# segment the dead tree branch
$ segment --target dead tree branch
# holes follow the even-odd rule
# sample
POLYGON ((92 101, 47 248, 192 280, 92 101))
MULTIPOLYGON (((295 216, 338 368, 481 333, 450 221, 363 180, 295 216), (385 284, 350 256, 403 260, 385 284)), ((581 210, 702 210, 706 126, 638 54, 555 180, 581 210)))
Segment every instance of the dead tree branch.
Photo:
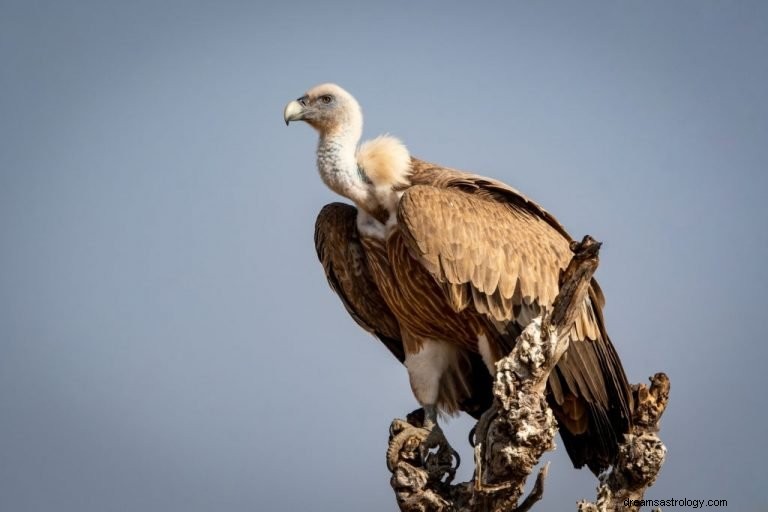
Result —
POLYGON ((633 428, 631 434, 625 436, 624 443, 620 446, 618 459, 615 465, 601 477, 597 492, 597 499, 595 503, 583 501, 578 503, 578 512, 634 512, 640 510, 642 500, 646 490, 654 483, 664 461, 666 453, 666 448, 658 436, 660 418, 665 410, 669 398, 670 382, 665 373, 658 373, 650 378, 650 388, 643 384, 637 384, 633 386, 634 407, 633 412, 633 428))
MULTIPOLYGON (((498 362, 493 391, 494 401, 475 426, 475 475, 472 481, 452 485, 459 458, 438 427, 430 431, 422 429, 422 420, 417 411, 404 420, 395 420, 391 426, 387 462, 392 475, 391 481, 401 512, 453 511, 458 512, 491 511, 528 511, 542 496, 548 465, 539 472, 533 491, 520 503, 525 481, 545 451, 553 449, 557 426, 554 416, 545 399, 545 392, 548 376, 568 348, 567 334, 587 293, 592 276, 597 268, 600 243, 588 236, 572 245, 574 256, 561 277, 560 292, 549 312, 530 323, 518 338, 510 354, 498 362)), ((657 374, 650 390, 642 385, 635 386, 635 428, 622 447, 618 463, 601 481, 600 493, 610 495, 596 504, 581 502, 578 509, 583 512, 637 510, 629 508, 609 508, 602 502, 642 498, 645 488, 653 482, 662 463, 665 449, 655 433, 668 396, 669 382, 664 374, 657 374)))

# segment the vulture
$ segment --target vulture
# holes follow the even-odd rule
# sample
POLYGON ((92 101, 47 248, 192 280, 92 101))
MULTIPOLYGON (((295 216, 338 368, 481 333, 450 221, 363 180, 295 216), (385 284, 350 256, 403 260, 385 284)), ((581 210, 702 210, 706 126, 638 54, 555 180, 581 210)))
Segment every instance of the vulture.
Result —
MULTIPOLYGON (((315 224, 315 246, 329 283, 355 322, 381 340, 393 355, 405 365, 414 396, 425 412, 425 428, 435 427, 438 414, 454 415, 463 410, 477 419, 491 404, 495 363, 509 352, 525 326, 552 304, 558 292, 559 276, 571 258, 569 233, 550 213, 515 189, 496 180, 415 159, 398 139, 383 135, 360 144, 363 124, 362 110, 354 97, 336 84, 320 84, 285 106, 284 121, 304 121, 319 133, 316 160, 320 176, 325 185, 354 204, 334 203, 322 207, 315 224)), ((587 466, 597 474, 613 463, 623 436, 630 428, 631 391, 619 358, 607 334, 602 313, 605 297, 594 278, 580 313, 569 332, 569 349, 549 377, 546 397, 558 420, 561 437, 575 467, 587 466)))

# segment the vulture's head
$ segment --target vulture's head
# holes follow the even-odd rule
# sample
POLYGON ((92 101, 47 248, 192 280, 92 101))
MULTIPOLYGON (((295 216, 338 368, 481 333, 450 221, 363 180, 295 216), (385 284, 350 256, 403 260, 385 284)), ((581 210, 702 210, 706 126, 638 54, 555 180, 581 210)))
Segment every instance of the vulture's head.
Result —
POLYGON ((292 121, 305 121, 318 131, 322 135, 344 134, 346 132, 360 133, 362 129, 362 114, 359 104, 351 94, 335 84, 328 83, 315 86, 299 98, 288 103, 284 110, 284 119, 287 125, 292 121))

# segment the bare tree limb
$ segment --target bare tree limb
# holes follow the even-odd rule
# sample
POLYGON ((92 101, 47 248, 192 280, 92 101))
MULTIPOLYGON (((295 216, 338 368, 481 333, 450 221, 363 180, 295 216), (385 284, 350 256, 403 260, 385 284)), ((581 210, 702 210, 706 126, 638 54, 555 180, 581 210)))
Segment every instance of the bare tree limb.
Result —
POLYGON ((633 418, 633 428, 631 434, 625 436, 624 442, 619 449, 619 456, 615 465, 601 477, 597 492, 597 499, 595 503, 583 501, 579 502, 578 507, 579 512, 634 512, 640 510, 642 500, 646 490, 654 483, 664 461, 667 449, 658 437, 660 419, 669 400, 670 382, 665 373, 658 373, 649 379, 651 383, 650 388, 643 384, 637 384, 632 387, 634 403, 633 418))

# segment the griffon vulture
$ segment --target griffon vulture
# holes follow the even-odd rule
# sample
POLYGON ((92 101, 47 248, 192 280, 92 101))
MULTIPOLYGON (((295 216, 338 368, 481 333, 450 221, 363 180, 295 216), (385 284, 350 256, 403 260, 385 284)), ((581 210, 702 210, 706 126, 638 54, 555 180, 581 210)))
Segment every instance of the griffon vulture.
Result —
MULTIPOLYGON (((317 167, 326 186, 355 204, 331 203, 322 209, 316 221, 315 244, 329 282, 354 320, 364 329, 378 337, 406 367, 413 393, 425 412, 425 425, 435 426, 438 412, 453 414, 463 410, 477 418, 490 404, 495 361, 507 354, 523 328, 553 302, 558 292, 559 272, 569 263, 571 237, 551 214, 513 188, 495 180, 435 165, 412 157, 401 141, 385 135, 358 145, 364 120, 358 102, 347 92, 335 84, 321 84, 285 106, 284 122, 305 121, 318 132, 317 167)), ((581 313, 570 333, 570 347, 548 380, 548 400, 559 421, 561 437, 576 468, 586 464, 596 473, 613 463, 621 436, 629 430, 631 393, 620 361, 606 333, 601 311, 605 298, 594 279, 581 313)))

